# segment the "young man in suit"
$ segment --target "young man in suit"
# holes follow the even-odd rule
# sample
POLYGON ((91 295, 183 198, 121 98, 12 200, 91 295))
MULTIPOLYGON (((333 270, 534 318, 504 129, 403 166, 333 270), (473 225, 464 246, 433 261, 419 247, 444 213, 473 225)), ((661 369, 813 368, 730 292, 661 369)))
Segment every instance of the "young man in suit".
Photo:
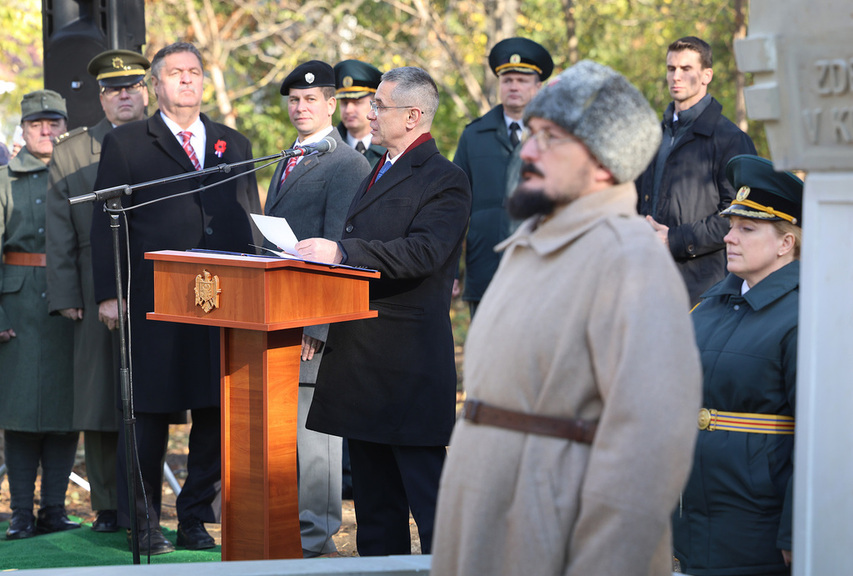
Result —
POLYGON ((403 67, 384 73, 369 115, 374 142, 388 148, 385 156, 360 187, 346 217, 342 238, 337 242, 317 237, 301 241, 296 247, 304 259, 378 269, 382 277, 371 284, 370 306, 379 312, 378 318, 331 325, 307 426, 312 429, 348 438, 352 466, 353 496, 358 526, 357 543, 359 556, 410 554, 409 511, 417 523, 423 553, 430 553, 438 483, 455 417, 456 369, 449 313, 451 289, 471 206, 470 185, 463 171, 441 155, 429 131, 438 106, 438 91, 432 78, 421 68, 403 67))
MULTIPOLYGON (((217 173, 139 190, 123 198, 124 208, 136 208, 126 212, 129 240, 131 285, 129 302, 130 354, 141 486, 136 503, 141 553, 161 554, 174 550, 159 528, 163 459, 167 445, 170 416, 179 411, 192 410, 192 428, 189 441, 188 474, 177 500, 178 528, 177 544, 193 550, 214 547, 215 541, 204 529, 204 523, 217 521, 212 506, 220 479, 220 428, 219 337, 218 329, 146 320, 145 313, 153 309, 153 264, 143 259, 144 252, 164 249, 183 250, 198 248, 231 251, 249 251, 256 242, 248 214, 261 212, 256 180, 253 174, 216 185, 248 169, 242 166, 229 174, 217 173), (169 197, 201 186, 209 187, 202 191, 177 197, 169 197), (142 207, 138 204, 168 198, 142 207)), ((151 61, 152 84, 160 109, 146 120, 117 127, 105 136, 95 189, 133 184, 199 170, 204 166, 238 162, 252 157, 251 144, 243 135, 200 114, 204 73, 200 52, 190 43, 175 43, 160 50, 151 61)), ((109 217, 98 203, 94 208, 91 236, 96 300, 99 304, 99 317, 113 330, 117 325, 119 306, 116 293, 109 217)), ((119 526, 130 527, 125 458, 124 426, 120 428, 118 457, 119 526)))
MULTIPOLYGON (((265 214, 286 218, 297 238, 321 237, 337 241, 342 233, 344 219, 360 182, 371 170, 364 156, 344 143, 331 122, 336 107, 334 71, 328 63, 314 60, 299 65, 283 81, 280 92, 286 98, 289 117, 298 134, 295 147, 317 143, 330 136, 338 145, 330 152, 282 160, 274 174, 265 205, 265 214)), ((341 457, 341 438, 306 429, 305 422, 314 394, 314 388, 329 325, 304 327, 298 396, 297 453, 298 460, 300 527, 304 557, 311 557, 336 553, 336 547, 332 537, 339 530, 342 520, 341 457)))

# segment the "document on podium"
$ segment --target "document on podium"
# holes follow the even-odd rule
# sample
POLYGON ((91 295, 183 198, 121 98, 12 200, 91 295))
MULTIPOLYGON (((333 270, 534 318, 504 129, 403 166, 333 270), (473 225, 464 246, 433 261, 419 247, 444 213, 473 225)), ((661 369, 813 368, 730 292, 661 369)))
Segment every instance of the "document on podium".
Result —
POLYGON ((278 250, 260 247, 283 258, 301 259, 295 247, 298 240, 284 217, 276 217, 258 214, 251 214, 253 221, 264 237, 268 241, 278 248, 278 250))

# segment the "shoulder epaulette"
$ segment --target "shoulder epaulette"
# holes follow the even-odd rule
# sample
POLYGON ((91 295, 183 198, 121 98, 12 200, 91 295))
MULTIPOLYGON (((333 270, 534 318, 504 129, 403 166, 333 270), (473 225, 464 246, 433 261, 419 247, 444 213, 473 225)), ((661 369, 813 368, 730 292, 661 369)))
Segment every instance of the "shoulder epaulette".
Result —
POLYGON ((63 142, 68 140, 77 135, 87 132, 88 127, 78 127, 57 137, 55 145, 61 144, 63 142))

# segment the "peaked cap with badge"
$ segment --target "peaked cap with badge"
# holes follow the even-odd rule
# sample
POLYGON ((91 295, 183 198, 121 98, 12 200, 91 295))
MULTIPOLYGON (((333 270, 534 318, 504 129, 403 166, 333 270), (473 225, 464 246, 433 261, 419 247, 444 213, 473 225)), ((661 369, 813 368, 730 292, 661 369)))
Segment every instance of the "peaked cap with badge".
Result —
POLYGON ((767 221, 785 220, 802 227, 802 211, 803 181, 789 172, 779 172, 775 170, 771 161, 754 155, 739 155, 732 158, 726 165, 726 176, 728 180, 737 191, 736 197, 728 208, 722 211, 720 215, 727 216, 732 215, 767 221))
POLYGON ((284 80, 281 86, 280 93, 283 95, 288 95, 291 88, 300 89, 304 89, 316 87, 335 87, 335 74, 332 66, 325 62, 317 60, 313 60, 301 64, 294 69, 284 80))
POLYGON ((68 118, 66 103, 65 99, 57 92, 52 90, 39 90, 25 94, 21 102, 21 121, 30 121, 40 119, 53 119, 68 118))
POLYGON ((103 52, 95 56, 89 63, 87 67, 89 74, 95 77, 101 87, 117 87, 132 86, 144 80, 146 72, 150 67, 150 62, 142 55, 134 51, 117 49, 103 52))
POLYGON ((358 99, 375 93, 381 81, 382 72, 370 64, 357 60, 350 59, 340 62, 334 66, 336 90, 336 97, 342 99, 358 99))
POLYGON ((552 74, 554 66, 552 58, 548 51, 541 45, 529 39, 520 37, 513 37, 498 42, 492 49, 489 55, 489 64, 493 72, 498 76, 508 72, 514 72, 528 74, 538 74, 540 82, 545 80, 552 74))

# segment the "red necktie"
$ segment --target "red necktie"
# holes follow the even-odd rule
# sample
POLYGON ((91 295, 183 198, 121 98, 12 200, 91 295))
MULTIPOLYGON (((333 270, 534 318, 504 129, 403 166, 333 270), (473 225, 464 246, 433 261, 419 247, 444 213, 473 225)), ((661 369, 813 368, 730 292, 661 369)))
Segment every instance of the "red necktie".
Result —
POLYGON ((290 174, 297 164, 298 157, 290 157, 281 178, 280 183, 280 187, 282 183, 283 184, 288 175, 290 174))
POLYGON ((192 133, 187 131, 182 131, 177 134, 181 137, 183 142, 182 146, 197 171, 202 169, 199 161, 195 151, 190 142, 191 136, 192 138, 192 133))

